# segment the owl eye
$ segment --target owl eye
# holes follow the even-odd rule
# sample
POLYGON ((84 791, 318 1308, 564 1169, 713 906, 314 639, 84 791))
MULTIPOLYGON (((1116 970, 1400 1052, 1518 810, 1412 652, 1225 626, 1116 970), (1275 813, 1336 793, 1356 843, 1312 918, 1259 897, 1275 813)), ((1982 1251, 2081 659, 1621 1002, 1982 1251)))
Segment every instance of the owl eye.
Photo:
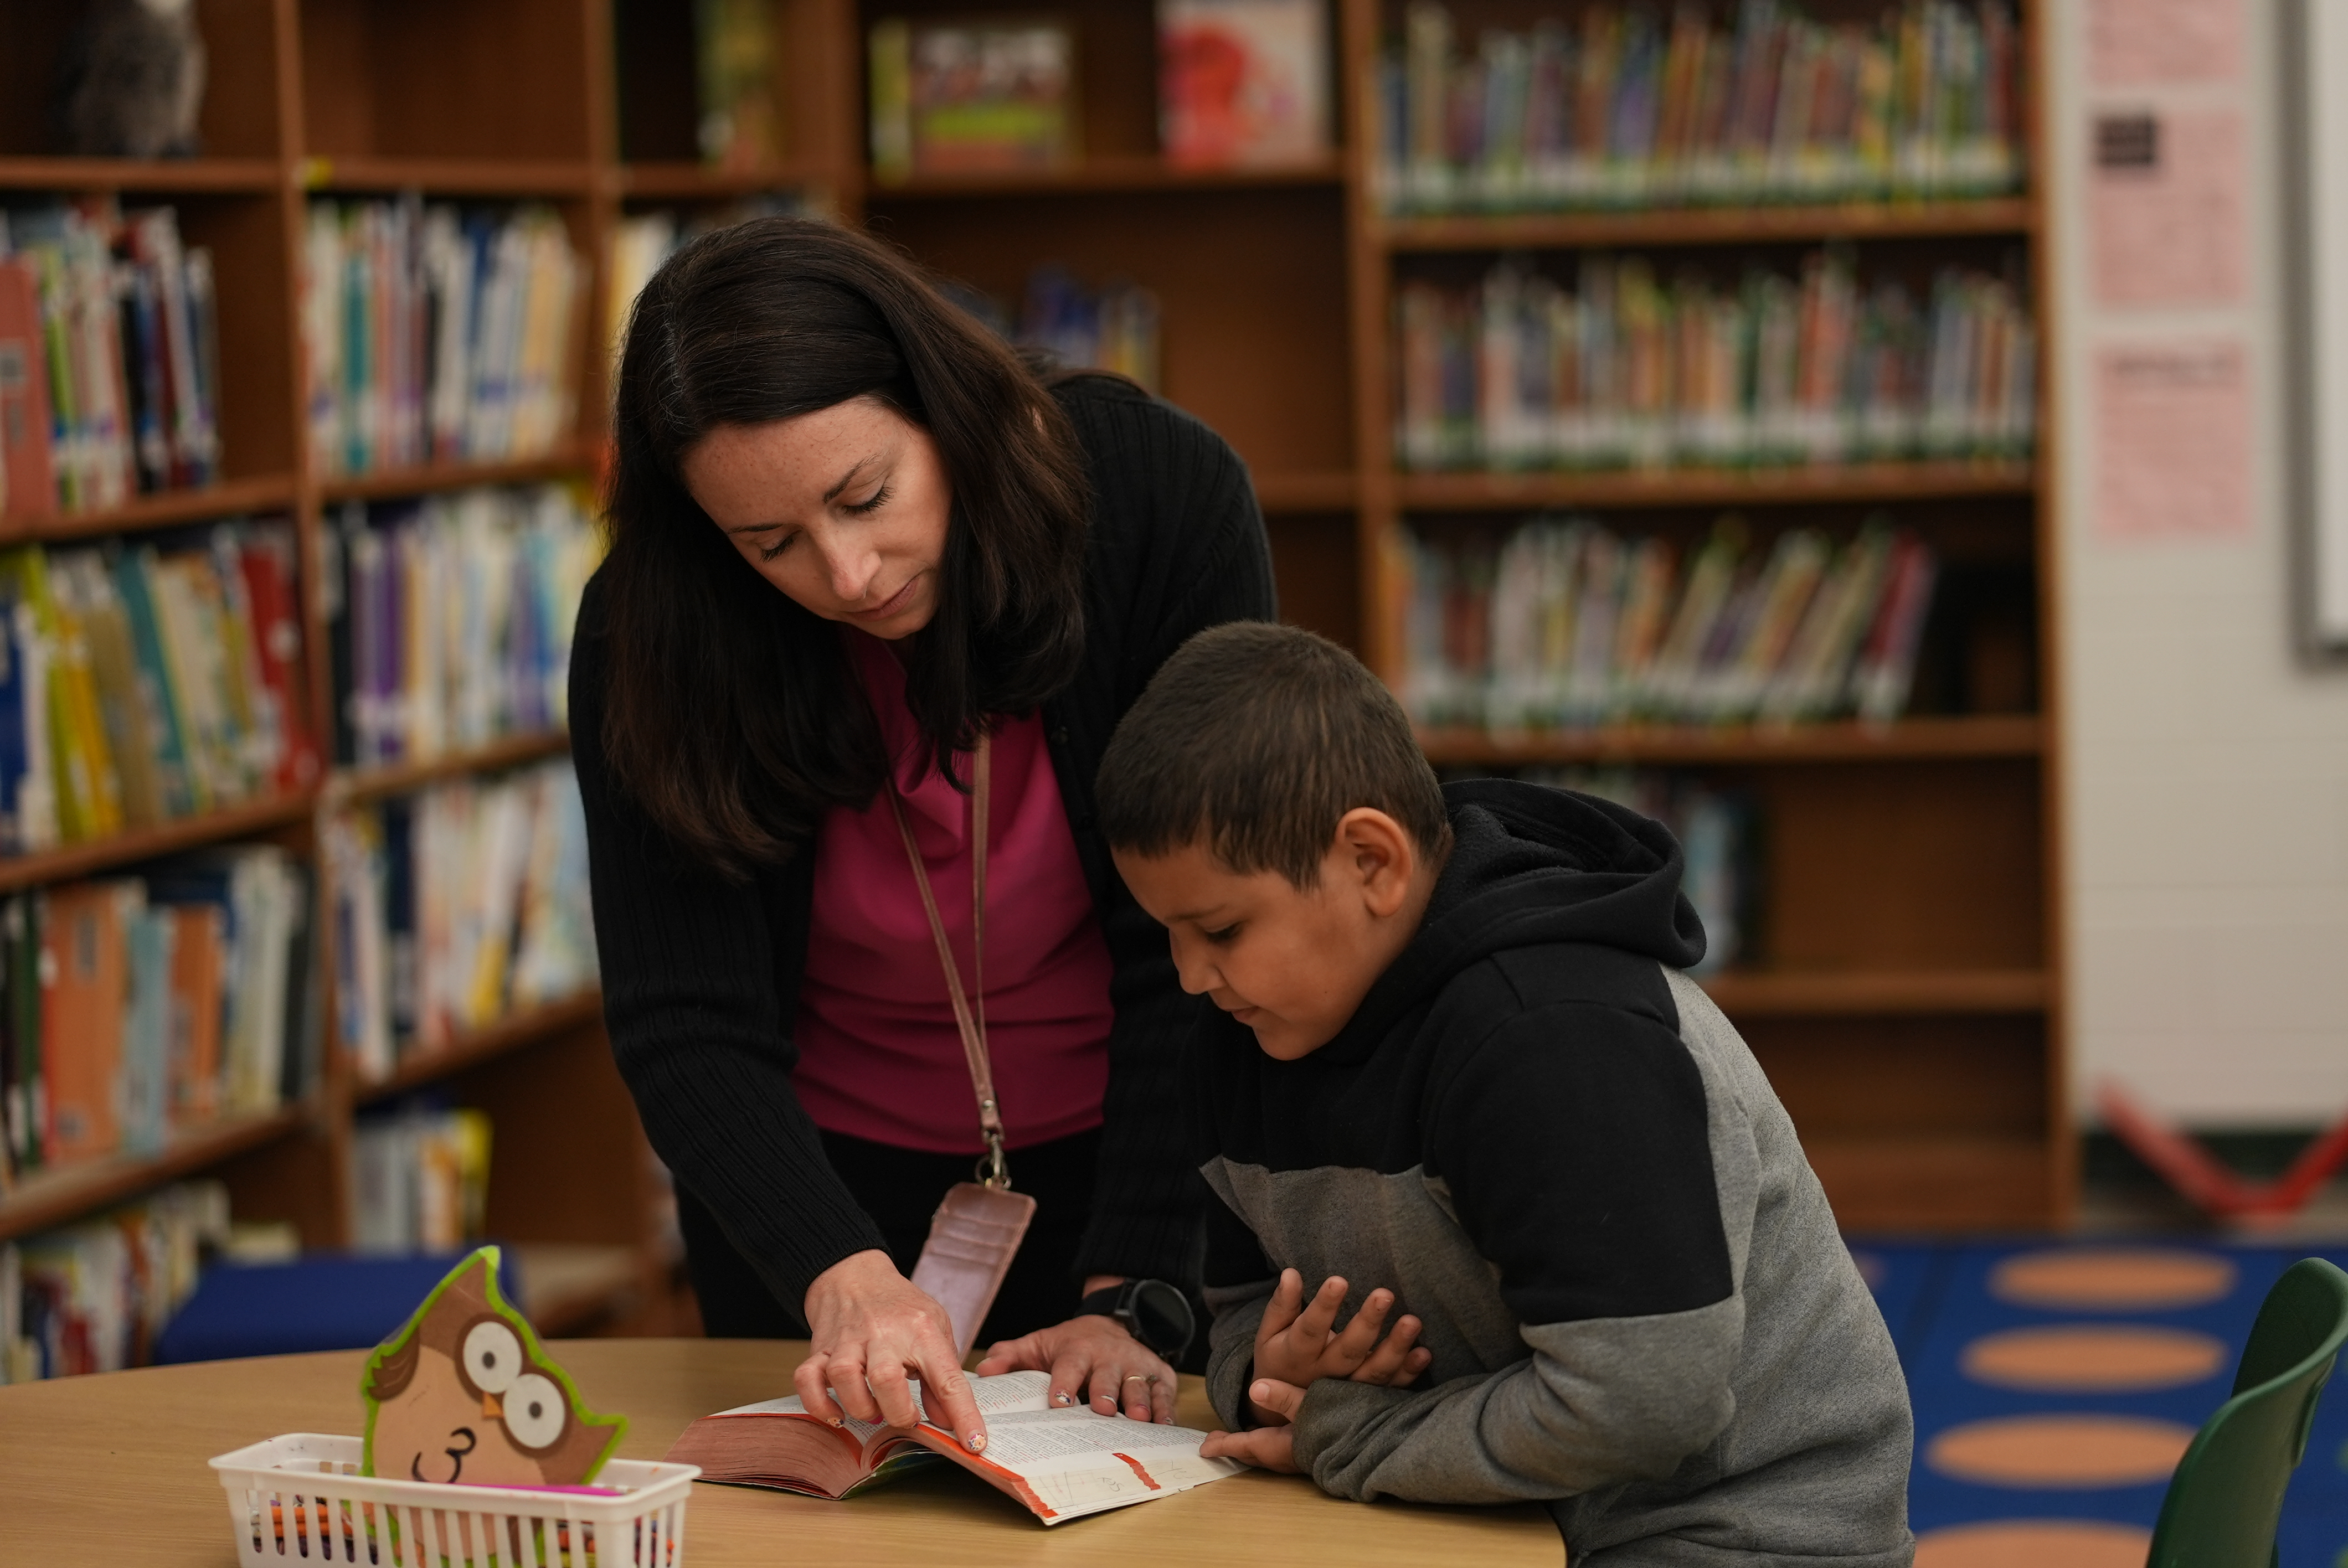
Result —
POLYGON ((502 1400, 504 1425, 516 1444, 528 1450, 545 1450, 561 1439, 567 1424, 568 1405, 561 1389, 551 1378, 533 1371, 517 1378, 502 1400))
POLYGON ((523 1360, 519 1338, 506 1324, 491 1319, 476 1324, 467 1334, 463 1345, 463 1367, 475 1387, 485 1393, 497 1394, 505 1392, 522 1370, 523 1360))

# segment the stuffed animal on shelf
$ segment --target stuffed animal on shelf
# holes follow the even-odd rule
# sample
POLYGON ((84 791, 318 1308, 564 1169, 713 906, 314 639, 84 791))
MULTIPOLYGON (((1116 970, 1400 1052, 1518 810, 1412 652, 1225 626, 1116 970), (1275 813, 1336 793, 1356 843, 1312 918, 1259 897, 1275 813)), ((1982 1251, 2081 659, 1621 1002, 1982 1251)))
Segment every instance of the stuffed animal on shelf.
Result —
POLYGON ((501 1297, 495 1276, 499 1249, 487 1245, 471 1254, 438 1284, 406 1324, 370 1356, 361 1380, 366 1416, 363 1474, 431 1482, 526 1486, 573 1486, 591 1481, 625 1434, 625 1417, 595 1415, 586 1409, 569 1376, 550 1359, 527 1320, 501 1297))
POLYGON ((206 50, 194 21, 193 0, 90 0, 59 61, 56 109, 64 149, 69 155, 143 159, 193 156, 199 149, 197 127, 206 77, 206 50))

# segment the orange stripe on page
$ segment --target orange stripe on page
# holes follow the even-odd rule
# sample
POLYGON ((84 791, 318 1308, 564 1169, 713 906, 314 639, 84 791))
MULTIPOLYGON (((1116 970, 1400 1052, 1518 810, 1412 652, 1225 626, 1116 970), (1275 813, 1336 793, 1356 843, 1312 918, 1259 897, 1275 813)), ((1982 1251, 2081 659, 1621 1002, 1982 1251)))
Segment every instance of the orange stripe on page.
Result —
POLYGON ((1163 1490, 1162 1486, 1151 1477, 1146 1469, 1137 1460, 1128 1455, 1116 1451, 1112 1456, 1125 1462, 1151 1491, 1163 1490))

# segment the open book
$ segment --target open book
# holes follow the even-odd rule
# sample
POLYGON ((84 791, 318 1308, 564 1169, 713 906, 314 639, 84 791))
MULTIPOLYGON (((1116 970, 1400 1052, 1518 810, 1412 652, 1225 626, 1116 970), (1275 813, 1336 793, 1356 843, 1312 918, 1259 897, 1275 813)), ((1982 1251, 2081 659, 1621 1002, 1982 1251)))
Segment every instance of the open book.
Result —
POLYGON ((1169 1495, 1233 1474, 1242 1467, 1231 1460, 1200 1457, 1204 1432, 1097 1414, 1085 1407, 1050 1408, 1048 1374, 1035 1370, 971 1379, 990 1440, 983 1455, 966 1452, 950 1431, 924 1420, 908 1433, 850 1418, 839 1429, 808 1413, 797 1396, 759 1402, 701 1418, 688 1428, 666 1455, 668 1462, 697 1464, 704 1481, 768 1487, 832 1499, 851 1496, 914 1465, 949 1459, 1023 1502, 1046 1524, 1169 1495))

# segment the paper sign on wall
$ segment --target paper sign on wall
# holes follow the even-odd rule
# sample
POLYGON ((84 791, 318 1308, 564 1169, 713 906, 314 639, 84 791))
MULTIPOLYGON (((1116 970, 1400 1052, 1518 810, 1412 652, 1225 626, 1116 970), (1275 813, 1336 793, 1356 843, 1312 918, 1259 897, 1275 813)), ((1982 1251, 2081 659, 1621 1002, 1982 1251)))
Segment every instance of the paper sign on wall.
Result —
POLYGON ((2096 302, 2122 307, 2209 306, 2240 303, 2246 295, 2248 234, 2243 192, 2247 180, 2244 119, 2234 110, 2101 112, 2094 122, 2091 215, 2096 302))
POLYGON ((2242 69, 2246 27, 2243 0, 2092 0, 2088 9, 2089 72, 2097 87, 2118 87, 2236 81, 2242 69))
POLYGON ((2100 350, 2096 363, 2096 532, 2108 539, 2226 538, 2248 536, 2252 527, 2250 389, 2247 355, 2240 343, 2217 340, 2198 343, 2112 346, 2100 350))

